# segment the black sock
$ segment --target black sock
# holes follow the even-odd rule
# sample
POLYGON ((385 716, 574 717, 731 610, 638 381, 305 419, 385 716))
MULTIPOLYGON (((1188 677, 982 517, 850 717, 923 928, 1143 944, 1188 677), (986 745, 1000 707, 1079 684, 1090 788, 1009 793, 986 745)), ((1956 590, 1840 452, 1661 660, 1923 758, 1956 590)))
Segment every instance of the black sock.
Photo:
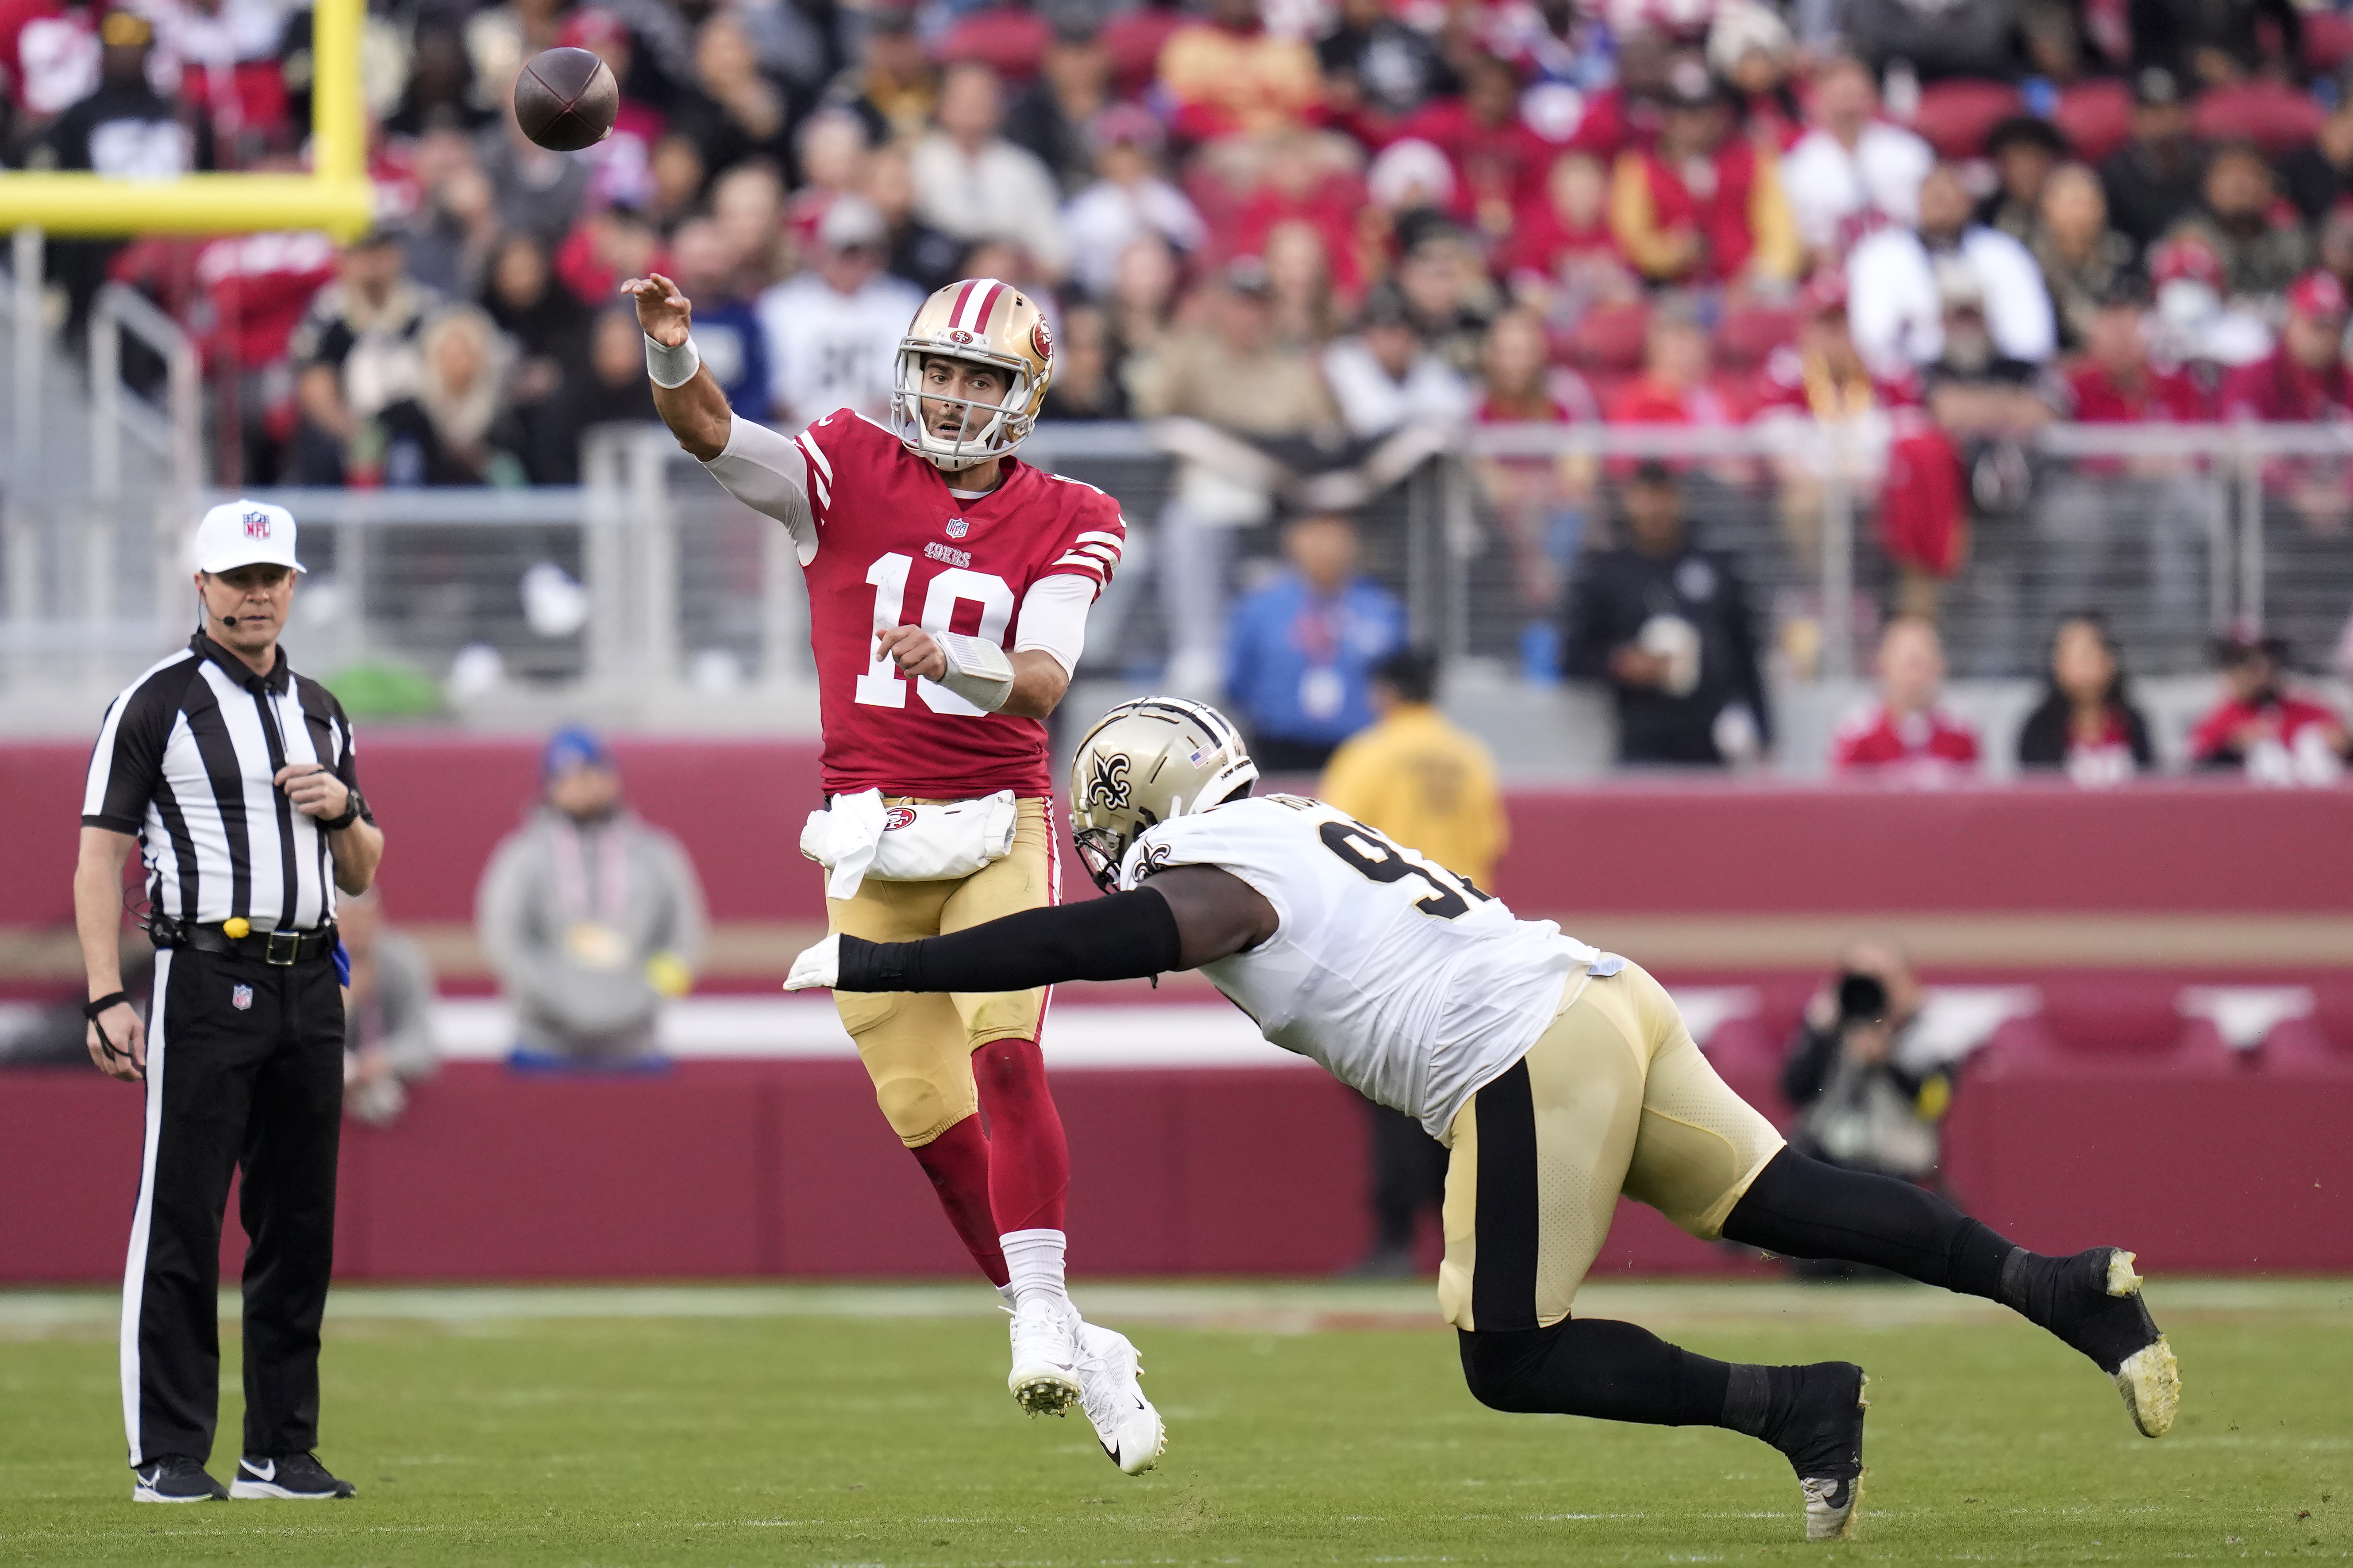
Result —
POLYGON ((1788 1440, 1806 1368, 1721 1362, 1678 1347, 1631 1323, 1600 1320, 1571 1320, 1537 1331, 1463 1332, 1459 1336, 1466 1379, 1474 1396, 1493 1408, 1517 1413, 1556 1413, 1651 1425, 1723 1426, 1782 1447, 1788 1440))
POLYGON ((1723 1237, 1789 1258, 1841 1259, 1882 1268, 1932 1285, 2002 1301, 2003 1265, 2015 1245, 1934 1193, 1892 1177, 1841 1170, 1785 1149, 1768 1163, 1725 1220, 1723 1237))
POLYGON ((1633 1324, 1602 1320, 1567 1320, 1549 1328, 1528 1331, 1463 1332, 1459 1339, 1466 1380, 1473 1395, 1493 1408, 1521 1413, 1561 1413, 1636 1423, 1670 1426, 1722 1425, 1734 1366, 1680 1348, 1633 1324))

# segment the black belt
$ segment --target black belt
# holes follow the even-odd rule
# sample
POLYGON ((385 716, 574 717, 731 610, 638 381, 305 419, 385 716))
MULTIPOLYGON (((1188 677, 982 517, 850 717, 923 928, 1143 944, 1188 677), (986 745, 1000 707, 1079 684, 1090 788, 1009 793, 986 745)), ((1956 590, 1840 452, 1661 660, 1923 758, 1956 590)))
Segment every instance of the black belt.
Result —
POLYGON ((239 956, 274 966, 289 966, 331 958, 338 939, 338 928, 332 924, 311 931, 252 931, 241 937, 227 936, 219 924, 198 924, 157 916, 150 923, 151 939, 157 948, 186 948, 203 952, 239 956))

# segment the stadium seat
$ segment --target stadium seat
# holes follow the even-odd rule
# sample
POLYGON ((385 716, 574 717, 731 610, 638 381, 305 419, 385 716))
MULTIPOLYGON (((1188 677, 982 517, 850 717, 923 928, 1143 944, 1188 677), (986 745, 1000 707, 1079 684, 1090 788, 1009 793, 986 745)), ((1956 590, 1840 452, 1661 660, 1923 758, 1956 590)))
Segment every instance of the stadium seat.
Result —
POLYGON ((1112 65, 1115 89, 1123 99, 1140 99, 1152 85, 1156 76, 1158 57, 1170 34, 1187 19, 1177 9, 1147 5, 1124 13, 1105 24, 1100 37, 1112 65))
POLYGON ((1929 142, 1942 158, 1965 158, 1978 155, 1989 132, 2000 121, 2024 111, 2019 89, 2004 83, 1975 79, 1957 79, 1928 83, 1922 89, 1920 103, 1910 128, 1929 142))
POLYGON ((2097 163, 2125 144, 2129 138, 2132 106, 2131 90, 2123 81, 2108 79, 2079 82, 2062 92, 2052 121, 2084 161, 2097 163))
POLYGON ((2036 1014, 2009 1020, 1996 1030, 1987 1048, 1989 1061, 2006 1072, 2022 1069, 2226 1071, 2234 1069, 2234 1056, 2212 1023, 2203 1019, 2185 1019, 2178 1009, 2176 985, 2134 977, 2055 977, 2041 983, 2042 1006, 2036 1014))
POLYGON ((937 47, 938 58, 944 63, 976 61, 989 66, 1009 83, 1023 82, 1036 74, 1051 36, 1047 24, 1029 10, 1009 6, 994 6, 972 14, 951 29, 937 47))
POLYGON ((2312 10, 2302 15, 2304 64, 2315 78, 2335 74, 2353 59, 2353 17, 2335 10, 2312 10))
POLYGON ((1782 308, 1749 307, 1732 310, 1724 318, 1715 335, 1716 363, 1728 372, 1749 372, 1760 366, 1775 348, 1795 342, 1799 322, 1796 311, 1782 308))
POLYGON ((2327 116, 2312 97, 2277 82, 2252 81, 2207 90, 2192 107, 2192 127, 2198 135, 2211 141, 2245 139, 2253 141, 2268 153, 2278 155, 2312 142, 2327 116))
POLYGON ((1600 376, 1624 376, 1639 370, 1642 363, 1649 315, 1648 305, 1637 301, 1599 305, 1588 311, 1570 332, 1563 350, 1570 365, 1600 376))

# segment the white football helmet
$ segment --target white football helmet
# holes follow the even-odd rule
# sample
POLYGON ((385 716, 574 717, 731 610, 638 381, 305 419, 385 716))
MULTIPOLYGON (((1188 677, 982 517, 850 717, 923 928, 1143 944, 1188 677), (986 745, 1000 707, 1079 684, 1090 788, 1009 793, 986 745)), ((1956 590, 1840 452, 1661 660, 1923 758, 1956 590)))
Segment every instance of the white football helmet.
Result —
POLYGON ((901 342, 895 364, 892 426, 905 446, 943 470, 955 472, 1013 452, 1031 431, 1053 372, 1053 342, 1041 308, 1012 286, 996 279, 969 279, 947 285, 925 300, 901 342), (941 356, 988 365, 1008 374, 1008 388, 1002 400, 994 405, 933 395, 930 400, 962 405, 966 415, 965 432, 953 439, 930 431, 923 416, 924 363, 941 356))
POLYGON ((1139 835, 1160 822, 1202 810, 1247 794, 1259 776, 1238 730, 1212 706, 1181 698, 1155 696, 1123 703, 1098 721, 1079 744, 1073 758, 1070 786, 1073 842, 1091 877, 1106 892, 1115 889, 1124 858, 1139 835))

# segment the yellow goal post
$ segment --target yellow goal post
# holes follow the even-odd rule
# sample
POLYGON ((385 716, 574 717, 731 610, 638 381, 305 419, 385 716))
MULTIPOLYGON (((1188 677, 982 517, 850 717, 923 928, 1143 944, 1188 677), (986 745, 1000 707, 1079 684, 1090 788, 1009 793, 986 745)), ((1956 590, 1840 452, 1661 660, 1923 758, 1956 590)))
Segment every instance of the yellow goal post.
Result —
POLYGON ((155 182, 76 172, 0 173, 0 233, 28 226, 58 237, 110 237, 148 233, 224 234, 286 229, 321 229, 345 242, 365 232, 375 218, 375 191, 366 173, 360 55, 364 0, 315 0, 311 174, 199 173, 155 182))

